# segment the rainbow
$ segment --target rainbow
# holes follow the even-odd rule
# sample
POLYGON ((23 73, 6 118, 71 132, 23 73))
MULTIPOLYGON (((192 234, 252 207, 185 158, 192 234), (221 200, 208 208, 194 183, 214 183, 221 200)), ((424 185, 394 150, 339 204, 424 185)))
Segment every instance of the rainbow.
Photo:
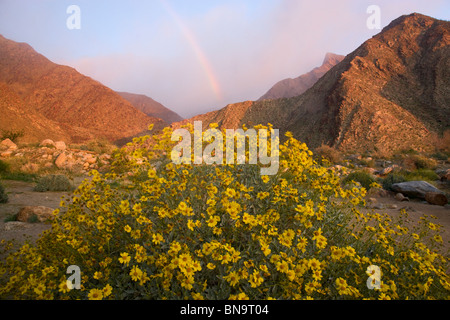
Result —
POLYGON ((198 60, 205 72, 212 90, 217 98, 221 101, 223 100, 223 96, 220 87, 219 83, 212 67, 206 55, 200 46, 194 34, 183 21, 179 15, 175 11, 171 6, 168 1, 164 0, 159 0, 169 14, 177 24, 181 31, 183 35, 188 42, 192 48, 198 60))

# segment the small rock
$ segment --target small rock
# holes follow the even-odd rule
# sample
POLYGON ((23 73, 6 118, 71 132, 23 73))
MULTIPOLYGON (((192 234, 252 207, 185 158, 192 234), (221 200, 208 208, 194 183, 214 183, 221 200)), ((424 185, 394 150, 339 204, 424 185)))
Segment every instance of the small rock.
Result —
POLYGON ((409 201, 409 198, 404 196, 402 193, 398 193, 395 195, 395 199, 399 201, 409 201))
POLYGON ((53 213, 54 209, 42 206, 26 206, 21 209, 17 215, 17 221, 26 222, 35 215, 40 222, 45 222, 45 221, 53 218, 53 213))
POLYGON ((5 224, 3 228, 6 231, 18 230, 25 229, 29 227, 29 224, 25 223, 26 222, 16 221, 12 221, 5 223, 5 224))
POLYGON ((395 204, 391 204, 386 207, 389 209, 396 209, 399 207, 395 204))
POLYGON ((390 173, 399 166, 397 165, 393 165, 389 166, 383 169, 379 174, 382 176, 386 175, 390 173))
POLYGON ((429 203, 434 205, 438 205, 443 206, 447 204, 448 203, 448 199, 447 198, 443 193, 433 192, 427 192, 425 196, 425 200, 429 203))
POLYGON ((9 150, 14 150, 18 149, 17 145, 14 142, 9 139, 6 139, 1 142, 1 145, 7 146, 9 150))
POLYGON ((375 209, 381 210, 384 209, 384 204, 380 203, 377 203, 373 205, 372 208, 375 209))

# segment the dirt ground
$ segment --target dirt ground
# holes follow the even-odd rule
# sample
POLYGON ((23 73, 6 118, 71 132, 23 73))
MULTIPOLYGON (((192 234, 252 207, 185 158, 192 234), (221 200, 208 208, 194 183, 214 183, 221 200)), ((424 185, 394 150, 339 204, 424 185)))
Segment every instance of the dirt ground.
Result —
MULTIPOLYGON (((376 209, 372 207, 370 208, 364 209, 364 211, 373 211, 379 213, 386 213, 393 217, 393 218, 399 216, 401 209, 405 209, 408 214, 409 218, 413 223, 419 220, 423 215, 434 216, 438 219, 430 219, 433 223, 442 225, 441 230, 444 232, 441 234, 444 245, 444 251, 450 251, 450 205, 442 206, 428 204, 427 202, 419 199, 410 199, 410 201, 397 201, 392 195, 387 197, 375 197, 376 200, 375 204, 382 204, 382 209, 376 209)), ((368 206, 371 206, 368 201, 368 206)))
POLYGON ((26 239, 34 240, 37 239, 42 232, 51 227, 51 223, 35 223, 13 222, 5 222, 5 220, 16 214, 25 206, 44 206, 54 209, 59 208, 62 196, 70 196, 70 192, 37 192, 33 191, 34 185, 33 183, 18 181, 4 180, 2 182, 10 200, 5 204, 0 204, 0 240, 14 240, 19 244, 23 243, 26 239))
MULTIPOLYGON (((18 181, 2 181, 9 196, 9 202, 5 204, 0 204, 0 239, 10 240, 15 239, 18 244, 23 243, 25 239, 30 238, 33 240, 37 239, 42 232, 50 227, 50 223, 27 223, 5 222, 6 218, 15 214, 23 207, 28 205, 49 207, 55 209, 59 207, 61 197, 71 195, 67 192, 46 192, 42 193, 33 191, 33 183, 22 182, 18 181)), ((443 240, 446 247, 445 250, 450 249, 450 205, 443 206, 431 205, 419 200, 413 200, 406 202, 400 202, 391 196, 385 197, 375 196, 376 201, 372 205, 376 205, 381 206, 381 209, 364 209, 381 213, 387 213, 393 217, 397 216, 402 208, 406 209, 410 217, 413 221, 417 221, 424 214, 437 216, 437 220, 434 222, 443 226, 444 233, 442 235, 443 240)), ((81 182, 81 177, 78 182, 81 182)))

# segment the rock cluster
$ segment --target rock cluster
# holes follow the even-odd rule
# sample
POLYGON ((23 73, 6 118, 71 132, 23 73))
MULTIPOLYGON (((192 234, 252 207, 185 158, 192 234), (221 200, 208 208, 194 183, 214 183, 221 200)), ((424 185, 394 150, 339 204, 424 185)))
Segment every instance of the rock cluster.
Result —
POLYGON ((38 147, 28 147, 20 148, 10 140, 7 139, 0 142, 0 158, 22 157, 30 160, 22 166, 21 170, 25 172, 33 173, 37 172, 40 168, 51 168, 56 166, 59 169, 68 170, 76 172, 85 173, 93 169, 102 170, 107 170, 110 165, 111 156, 108 154, 97 154, 91 151, 69 148, 64 141, 55 141, 48 139, 43 140, 38 147))

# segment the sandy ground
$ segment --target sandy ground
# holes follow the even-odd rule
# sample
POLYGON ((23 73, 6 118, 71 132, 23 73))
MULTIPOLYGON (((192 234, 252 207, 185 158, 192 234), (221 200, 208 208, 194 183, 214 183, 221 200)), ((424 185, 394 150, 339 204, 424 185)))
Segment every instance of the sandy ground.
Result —
POLYGON ((51 224, 49 223, 12 223, 14 226, 7 228, 6 225, 12 222, 5 222, 6 219, 16 214, 25 206, 44 206, 54 209, 59 208, 62 196, 70 196, 70 193, 66 192, 37 192, 33 191, 34 184, 20 181, 2 181, 10 200, 5 204, 0 204, 0 240, 14 240, 19 244, 23 243, 26 239, 36 240, 43 231, 50 228, 51 224))
MULTIPOLYGON (((441 234, 444 246, 444 251, 450 252, 450 205, 442 206, 428 204, 426 201, 422 201, 419 199, 412 199, 409 201, 403 201, 401 202, 397 200, 392 195, 387 197, 375 197, 376 201, 375 204, 382 204, 382 209, 367 208, 362 211, 371 211, 379 213, 386 213, 393 217, 398 217, 402 209, 405 209, 412 223, 416 223, 423 215, 434 216, 438 219, 430 219, 433 223, 441 225, 443 233, 441 234), (395 206, 397 208, 390 208, 395 206)), ((368 203, 368 207, 375 206, 368 203)))
MULTIPOLYGON (((48 192, 42 193, 33 191, 33 184, 19 181, 2 181, 10 198, 8 204, 0 204, 0 239, 10 240, 15 239, 19 244, 24 242, 25 239, 30 238, 32 240, 37 239, 42 232, 50 227, 50 223, 20 223, 17 228, 12 228, 4 229, 7 223, 4 219, 17 213, 21 208, 28 205, 49 207, 55 209, 59 207, 60 201, 62 196, 71 194, 64 192, 48 192)), ((373 210, 380 213, 385 212, 394 217, 398 215, 403 207, 408 213, 413 222, 418 220, 423 214, 432 215, 438 218, 434 222, 442 225, 444 232, 442 236, 445 247, 445 251, 450 248, 450 205, 443 206, 431 205, 419 200, 412 200, 408 202, 401 202, 390 196, 385 197, 375 196, 376 200, 374 204, 382 206, 382 209, 363 209, 369 211, 373 210)))

